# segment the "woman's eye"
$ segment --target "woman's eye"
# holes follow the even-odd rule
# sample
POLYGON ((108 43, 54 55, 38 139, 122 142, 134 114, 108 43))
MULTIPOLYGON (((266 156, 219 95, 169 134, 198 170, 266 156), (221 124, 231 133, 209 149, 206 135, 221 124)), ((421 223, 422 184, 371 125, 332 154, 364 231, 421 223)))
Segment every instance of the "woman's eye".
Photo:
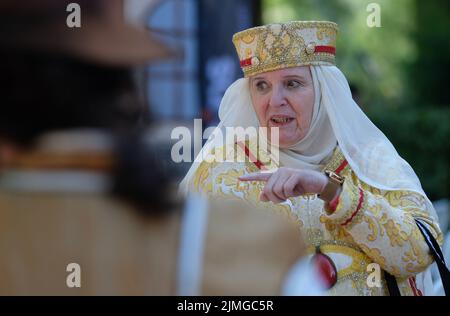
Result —
POLYGON ((256 85, 256 87, 258 91, 262 91, 266 90, 268 86, 267 83, 263 82, 258 82, 256 85))
POLYGON ((294 89, 302 85, 300 82, 293 80, 291 80, 286 83, 288 84, 286 84, 289 89, 294 89))

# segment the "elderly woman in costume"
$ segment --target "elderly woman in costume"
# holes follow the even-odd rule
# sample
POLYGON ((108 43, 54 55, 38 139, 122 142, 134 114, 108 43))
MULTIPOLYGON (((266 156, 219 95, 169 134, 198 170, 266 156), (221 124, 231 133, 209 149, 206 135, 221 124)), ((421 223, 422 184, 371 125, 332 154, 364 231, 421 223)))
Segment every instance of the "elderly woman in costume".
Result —
POLYGON ((223 131, 228 127, 265 127, 278 130, 278 139, 271 139, 272 133, 263 134, 272 147, 259 146, 260 142, 247 141, 224 145, 215 134, 211 136, 180 186, 184 189, 204 192, 211 196, 220 196, 230 199, 242 199, 255 206, 266 207, 285 214, 296 220, 309 246, 309 254, 320 270, 329 295, 389 295, 384 276, 388 273, 395 277, 402 295, 425 295, 430 292, 431 281, 428 268, 433 261, 428 248, 415 222, 419 220, 426 225, 439 242, 443 240, 434 209, 422 188, 420 182, 410 165, 400 157, 391 143, 361 110, 354 101, 346 78, 335 65, 337 25, 331 22, 289 22, 282 24, 273 24, 249 29, 236 34, 233 38, 245 77, 232 84, 226 92, 219 109, 220 124, 217 129, 223 131), (221 162, 213 157, 235 149, 234 161, 221 162), (377 266, 381 272, 379 281, 376 276, 377 266))

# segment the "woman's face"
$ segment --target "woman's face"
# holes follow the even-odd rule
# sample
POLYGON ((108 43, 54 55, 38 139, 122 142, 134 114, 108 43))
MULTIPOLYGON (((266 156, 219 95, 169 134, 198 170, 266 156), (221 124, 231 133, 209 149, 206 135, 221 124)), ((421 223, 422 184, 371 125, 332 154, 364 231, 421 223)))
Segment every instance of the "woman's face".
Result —
MULTIPOLYGON (((309 130, 312 117, 315 97, 312 76, 309 67, 284 68, 283 69, 256 75, 250 78, 250 89, 253 106, 259 120, 261 126, 270 128, 275 127, 279 127, 279 144, 280 148, 287 148, 301 141, 307 134, 309 130)), ((268 135, 270 138, 270 130, 268 135)))

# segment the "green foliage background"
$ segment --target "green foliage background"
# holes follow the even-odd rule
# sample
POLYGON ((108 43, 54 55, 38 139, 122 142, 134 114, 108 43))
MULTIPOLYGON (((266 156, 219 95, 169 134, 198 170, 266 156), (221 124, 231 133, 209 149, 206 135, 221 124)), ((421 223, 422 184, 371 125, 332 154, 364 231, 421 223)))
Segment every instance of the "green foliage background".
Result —
POLYGON ((263 0, 263 23, 282 22, 292 20, 328 20, 338 23, 340 30, 337 46, 337 65, 346 75, 354 92, 358 103, 372 120, 389 138, 402 156, 409 162, 417 173, 425 190, 431 199, 450 198, 450 141, 450 15, 450 1, 440 0, 427 1, 409 0, 263 0), (377 3, 381 10, 381 27, 369 28, 366 20, 370 14, 367 10, 369 3, 377 3))

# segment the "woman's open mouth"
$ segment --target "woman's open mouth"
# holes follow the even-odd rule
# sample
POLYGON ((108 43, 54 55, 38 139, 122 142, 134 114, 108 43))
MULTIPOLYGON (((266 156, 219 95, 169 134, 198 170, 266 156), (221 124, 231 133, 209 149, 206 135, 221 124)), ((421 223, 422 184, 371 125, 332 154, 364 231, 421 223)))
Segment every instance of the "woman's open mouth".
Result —
POLYGON ((270 122, 272 123, 271 125, 278 127, 287 125, 294 121, 294 118, 285 116, 273 116, 272 118, 271 116, 270 122))

